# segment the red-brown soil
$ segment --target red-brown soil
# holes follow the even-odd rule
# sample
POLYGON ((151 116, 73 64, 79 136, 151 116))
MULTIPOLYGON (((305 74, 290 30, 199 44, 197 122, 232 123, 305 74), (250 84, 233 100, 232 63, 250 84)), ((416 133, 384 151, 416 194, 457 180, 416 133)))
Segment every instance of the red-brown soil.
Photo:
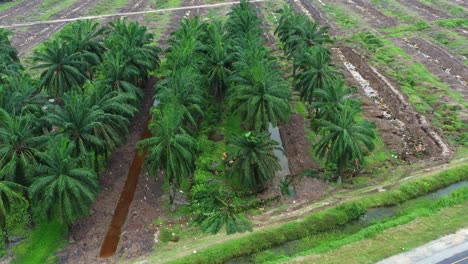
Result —
MULTIPOLYGON (((102 189, 96 202, 93 206, 91 215, 76 222, 73 226, 69 236, 72 243, 59 252, 60 263, 80 264, 97 263, 114 263, 116 258, 100 259, 99 254, 100 247, 112 218, 113 214, 127 175, 128 170, 136 149, 136 144, 145 128, 149 115, 149 109, 152 104, 152 97, 154 80, 147 82, 145 89, 145 100, 140 109, 140 113, 136 115, 131 124, 131 132, 125 145, 116 149, 110 158, 108 168, 100 176, 100 180, 102 189)), ((151 223, 158 215, 162 215, 162 210, 156 210, 163 207, 160 199, 162 179, 155 180, 149 178, 148 174, 142 173, 139 180, 135 197, 127 221, 127 225, 122 234, 116 256, 118 257, 124 254, 131 256, 137 253, 140 247, 149 249, 148 241, 152 240, 155 231, 151 223), (134 230, 140 231, 135 235, 134 230)))

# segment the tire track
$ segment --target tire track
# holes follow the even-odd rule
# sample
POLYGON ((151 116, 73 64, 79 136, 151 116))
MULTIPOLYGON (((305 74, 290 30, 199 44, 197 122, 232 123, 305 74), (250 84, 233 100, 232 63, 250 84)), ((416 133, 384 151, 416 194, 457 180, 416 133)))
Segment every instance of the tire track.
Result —
POLYGON ((28 10, 33 8, 43 1, 41 0, 24 0, 24 1, 17 5, 8 9, 1 11, 0 12, 0 21, 5 24, 9 23, 17 17, 18 15, 27 13, 28 10))

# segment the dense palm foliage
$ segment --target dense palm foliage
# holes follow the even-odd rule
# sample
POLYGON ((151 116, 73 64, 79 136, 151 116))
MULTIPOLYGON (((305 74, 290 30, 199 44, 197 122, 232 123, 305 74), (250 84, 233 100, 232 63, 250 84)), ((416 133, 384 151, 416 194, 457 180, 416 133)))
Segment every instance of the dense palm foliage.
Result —
POLYGON ((233 151, 232 155, 235 160, 232 166, 231 175, 237 175, 240 179, 243 185, 251 189, 256 191, 264 189, 265 183, 272 179, 276 171, 280 169, 278 158, 274 155, 274 150, 279 150, 277 142, 269 138, 269 133, 264 133, 248 132, 246 135, 235 137, 230 143, 233 147, 233 151))
POLYGON ((364 145, 370 151, 374 149, 374 144, 375 134, 373 129, 374 125, 368 122, 356 122, 356 116, 360 110, 346 105, 343 109, 332 116, 329 120, 319 119, 315 121, 319 127, 321 127, 320 133, 322 137, 314 147, 317 153, 320 158, 326 158, 326 162, 336 164, 339 177, 339 182, 344 171, 351 163, 358 167, 363 161, 363 151, 360 145, 364 145))
POLYGON ((29 189, 30 195, 33 201, 40 201, 38 208, 44 212, 49 219, 56 217, 61 221, 67 224, 71 224, 75 219, 88 213, 89 207, 94 201, 96 197, 98 189, 97 175, 91 170, 80 165, 80 158, 75 156, 75 148, 74 143, 64 138, 58 138, 45 153, 41 153, 39 158, 41 165, 37 167, 36 174, 36 179, 29 189))
POLYGON ((155 120, 149 125, 154 137, 140 141, 139 143, 140 149, 148 151, 146 162, 149 169, 152 174, 156 175, 159 171, 163 171, 168 179, 170 187, 170 201, 173 205, 174 197, 174 191, 176 187, 180 187, 183 178, 188 176, 193 170, 195 155, 197 148, 197 142, 194 138, 187 134, 181 126, 183 119, 183 112, 175 105, 168 105, 160 111, 156 111, 155 116, 155 120))
POLYGON ((5 246, 8 247, 9 243, 9 239, 7 225, 7 217, 11 214, 12 208, 12 204, 25 203, 27 202, 23 196, 24 191, 24 187, 20 185, 13 182, 5 181, 0 181, 0 226, 2 230, 2 234, 5 246))
POLYGON ((152 35, 148 34, 145 28, 136 23, 116 19, 109 27, 88 21, 78 21, 68 25, 52 39, 35 51, 32 68, 42 70, 38 79, 31 77, 21 66, 16 50, 10 44, 8 31, 0 29, 0 219, 6 243, 8 239, 6 227, 10 224, 9 216, 12 208, 29 206, 31 217, 39 219, 59 219, 68 226, 76 219, 87 214, 97 195, 99 166, 106 162, 100 156, 107 157, 117 147, 124 143, 129 131, 130 120, 137 112, 143 94, 140 88, 151 72, 159 66, 158 48, 152 44, 152 35))

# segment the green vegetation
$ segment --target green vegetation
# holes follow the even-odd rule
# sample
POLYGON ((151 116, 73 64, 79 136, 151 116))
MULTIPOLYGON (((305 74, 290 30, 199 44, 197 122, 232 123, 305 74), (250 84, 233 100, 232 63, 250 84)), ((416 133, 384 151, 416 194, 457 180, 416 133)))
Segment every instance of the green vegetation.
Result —
POLYGON ((347 13, 341 9, 334 7, 330 5, 327 5, 323 7, 326 12, 331 16, 329 17, 335 17, 338 23, 340 28, 347 29, 356 28, 358 21, 349 16, 349 13, 347 13))
POLYGON ((369 208, 396 205, 429 193, 436 190, 447 186, 453 183, 468 179, 468 165, 461 165, 456 168, 423 178, 405 182, 395 188, 382 193, 375 193, 362 198, 358 198, 352 201, 345 202, 338 206, 308 215, 298 221, 290 222, 277 227, 264 228, 242 237, 224 242, 185 257, 169 262, 172 263, 221 263, 234 258, 259 252, 287 242, 328 231, 344 225, 351 221, 356 219, 369 208))
POLYGON ((43 72, 37 80, 28 75, 19 62, 16 50, 10 45, 8 32, 2 29, 0 33, 1 50, 0 65, 4 65, 0 72, 0 171, 2 199, 2 222, 4 246, 8 247, 8 231, 21 234, 26 225, 24 218, 29 216, 29 225, 38 224, 27 240, 13 249, 17 263, 40 263, 53 260, 48 258, 61 244, 62 237, 74 220, 89 213, 89 208, 95 201, 99 187, 97 175, 100 166, 114 149, 123 143, 128 132, 129 119, 134 115, 142 93, 138 87, 148 78, 149 72, 159 67, 158 47, 148 46, 152 41, 152 36, 146 33, 146 29, 133 22, 128 23, 124 20, 116 20, 107 27, 88 21, 78 21, 63 29, 54 40, 45 44, 44 49, 35 51, 34 61, 43 72), (10 208, 18 208, 18 212, 23 212, 23 216, 16 215, 10 208), (121 74, 121 69, 126 69, 128 74, 121 74), (11 223, 10 216, 17 222, 11 223), (54 223, 52 228, 47 221, 54 223))
POLYGON ((436 239, 454 232, 462 228, 467 228, 467 216, 463 209, 468 205, 466 203, 456 206, 447 208, 433 214, 419 218, 415 221, 392 228, 374 236, 369 237, 354 243, 320 254, 309 255, 292 260, 301 263, 341 263, 343 262, 357 264, 370 261, 375 262, 388 257, 407 251, 436 239), (407 235, 410 231, 411 235, 407 235), (441 225, 442 221, 445 224, 441 225))
POLYGON ((15 1, 3 0, 1 1, 0 2, 0 11, 3 11, 13 7, 19 4, 23 1, 25 0, 19 1, 21 0, 15 1))
POLYGON ((383 66, 386 70, 386 74, 396 80, 402 90, 408 97, 410 102, 419 113, 428 114, 434 113, 433 123, 442 129, 449 138, 454 142, 461 144, 466 141, 467 135, 465 131, 467 127, 458 117, 455 110, 468 107, 463 98, 459 93, 452 90, 429 72, 426 67, 418 63, 410 61, 411 57, 401 49, 393 44, 387 39, 381 36, 368 32, 363 32, 354 35, 349 41, 362 45, 373 54, 372 62, 383 66), (440 97, 448 95, 457 105, 449 106, 440 102, 440 97))
POLYGON ((468 27, 468 19, 442 19, 434 21, 437 22, 435 23, 443 27, 452 28, 464 27, 468 27))
POLYGON ((281 11, 282 15, 275 31, 282 43, 285 54, 293 63, 293 80, 294 88, 300 93, 300 99, 308 105, 310 111, 316 111, 311 126, 318 131, 320 137, 314 148, 316 156, 320 159, 325 159, 325 166, 332 165, 336 167, 337 180, 339 184, 347 169, 360 167, 364 161, 363 146, 369 151, 373 151, 375 138, 374 125, 368 122, 359 120, 355 117, 362 112, 359 100, 351 96, 351 89, 345 86, 341 77, 331 64, 331 51, 322 45, 331 41, 327 33, 328 27, 320 28, 318 24, 309 20, 305 15, 296 15, 290 7, 285 6, 281 11))
POLYGON ((282 263, 300 256, 309 256, 315 254, 321 254, 332 251, 351 244, 367 239, 373 238, 389 229, 408 224, 417 219, 427 218, 444 210, 447 208, 451 208, 461 204, 467 204, 468 196, 468 188, 465 187, 455 191, 449 195, 435 200, 430 197, 413 200, 401 204, 397 209, 396 216, 379 220, 367 226, 359 228, 359 224, 355 224, 356 228, 352 226, 342 230, 322 234, 318 237, 313 237, 305 238, 294 243, 300 247, 294 248, 289 247, 289 253, 286 255, 278 254, 274 254, 270 251, 263 252, 254 256, 255 263, 282 263), (352 229, 358 229, 357 231, 352 229))

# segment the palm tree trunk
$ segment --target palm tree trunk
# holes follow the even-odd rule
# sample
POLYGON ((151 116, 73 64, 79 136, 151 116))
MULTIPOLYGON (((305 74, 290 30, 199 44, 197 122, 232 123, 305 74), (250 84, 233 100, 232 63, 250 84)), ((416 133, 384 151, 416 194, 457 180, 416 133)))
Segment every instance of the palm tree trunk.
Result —
POLYGON ((99 173, 99 161, 98 156, 99 158, 97 151, 94 151, 94 168, 96 173, 99 173))
POLYGON ((169 198, 171 207, 171 211, 175 211, 174 199, 175 197, 175 191, 174 182, 171 180, 169 183, 170 188, 169 191, 169 198))
POLYGON ((5 224, 2 220, 2 233, 4 241, 4 245, 5 249, 9 250, 9 240, 8 231, 6 227, 6 222, 5 224))

